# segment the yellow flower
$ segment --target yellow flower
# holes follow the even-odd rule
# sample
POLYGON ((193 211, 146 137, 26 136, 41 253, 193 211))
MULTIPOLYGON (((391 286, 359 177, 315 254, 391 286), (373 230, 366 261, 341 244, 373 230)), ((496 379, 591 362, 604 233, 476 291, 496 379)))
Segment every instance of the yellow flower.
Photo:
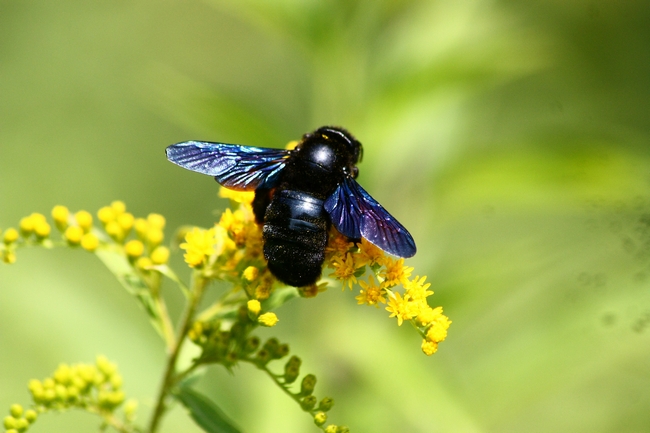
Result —
POLYGON ((421 346, 422 351, 428 356, 430 356, 436 353, 438 347, 438 343, 437 343, 424 339, 421 346))
POLYGON ((354 245, 348 238, 340 233, 334 229, 332 229, 328 242, 325 249, 325 252, 333 256, 332 258, 337 257, 345 257, 345 255, 354 245))
POLYGON ((98 240, 97 236, 92 233, 87 233, 82 236, 81 240, 81 244, 82 248, 90 252, 92 252, 96 250, 99 244, 99 240, 98 240))
POLYGON ((382 289, 377 283, 373 276, 370 276, 368 283, 364 281, 358 281, 362 288, 359 295, 355 298, 358 302, 358 304, 365 304, 377 307, 379 302, 386 303, 385 295, 382 290, 382 289))
POLYGON ((128 232, 133 227, 134 221, 134 217, 131 213, 125 212, 117 216, 116 220, 124 232, 128 232))
POLYGON ((140 257, 136 260, 135 264, 137 268, 144 271, 148 271, 151 266, 153 266, 153 264, 152 260, 148 257, 140 257))
POLYGON ((44 220, 38 220, 34 221, 34 231, 37 237, 42 239, 50 235, 51 229, 50 225, 43 219, 44 220))
POLYGON ((164 246, 158 246, 152 251, 151 256, 151 260, 153 264, 159 265, 167 263, 170 255, 170 252, 168 248, 164 246))
POLYGON ((158 229, 161 230, 165 227, 166 222, 165 217, 161 215, 156 213, 152 213, 147 216, 147 221, 150 227, 153 227, 158 229))
POLYGON ((392 292, 386 308, 391 314, 389 317, 396 317, 398 322, 398 326, 401 326, 404 320, 410 320, 415 314, 413 313, 411 303, 409 302, 409 298, 408 294, 403 297, 397 292, 392 292))
POLYGON ((186 234, 185 239, 186 242, 181 244, 179 247, 187 251, 184 256, 186 263, 192 267, 196 267, 201 265, 205 258, 215 254, 215 245, 217 241, 215 238, 215 229, 204 230, 196 227, 186 234))
POLYGON ((261 309, 261 303, 257 300, 253 299, 248 301, 247 304, 248 311, 252 313, 255 317, 256 316, 260 313, 261 309))
POLYGON ((57 205, 51 210, 51 215, 58 229, 62 231, 68 226, 69 211, 67 207, 61 205, 57 205))
POLYGON ((98 219, 105 225, 115 220, 116 216, 115 210, 111 207, 109 206, 105 206, 101 208, 100 208, 97 214, 98 219))
POLYGON ((226 198, 234 201, 238 203, 251 204, 254 198, 255 193, 253 192, 241 191, 237 191, 225 188, 226 187, 221 187, 219 193, 219 197, 226 198))
POLYGON ((149 226, 148 221, 142 218, 137 218, 134 222, 134 227, 137 235, 141 240, 145 240, 146 238, 147 231, 149 230, 149 226))
POLYGON ((80 242, 84 233, 80 227, 76 226, 70 226, 64 231, 64 236, 70 245, 78 245, 80 242))
POLYGON ((429 283, 425 283, 427 277, 425 276, 421 277, 417 276, 412 280, 409 280, 404 283, 404 287, 406 290, 406 294, 410 295, 411 299, 418 300, 423 300, 427 297, 433 294, 433 291, 426 290, 432 285, 429 283))
POLYGON ((251 282, 257 278, 259 274, 259 269, 253 266, 248 266, 243 272, 243 278, 248 281, 251 282))
POLYGON ((91 228, 93 219, 92 215, 88 212, 84 210, 79 210, 81 211, 76 212, 74 216, 77 223, 82 229, 86 232, 91 228))
POLYGON ((156 227, 150 227, 146 234, 146 239, 150 247, 154 247, 160 244, 164 239, 164 233, 160 228, 156 227))
POLYGON ((432 322, 427 331, 426 338, 428 341, 432 341, 437 343, 441 342, 445 340, 447 335, 447 331, 451 323, 451 322, 446 315, 442 314, 442 307, 436 307, 434 310, 436 317, 432 322))
POLYGON ((379 263, 385 256, 384 252, 379 248, 365 239, 363 237, 361 241, 358 245, 359 247, 359 252, 357 258, 359 265, 366 265, 366 264, 371 266, 379 263))
POLYGON ((3 240, 5 244, 10 244, 17 241, 19 236, 19 234, 17 230, 13 228, 8 228, 4 233, 4 235, 3 240))
POLYGON ((9 250, 5 250, 3 251, 2 252, 2 260, 4 263, 11 264, 15 263, 17 258, 15 252, 9 250))
POLYGON ((404 266, 404 259, 402 258, 396 260, 386 257, 381 261, 384 267, 379 274, 384 280, 384 284, 388 287, 394 286, 400 283, 405 284, 410 276, 414 268, 412 267, 404 266))
POLYGON ((271 327, 275 326, 278 322, 279 320, 276 315, 276 314, 272 312, 268 312, 263 314, 258 317, 258 322, 263 326, 267 327, 271 327))
POLYGON ((105 226, 106 233, 113 239, 119 242, 123 240, 126 234, 119 223, 114 220, 108 222, 105 226))
POLYGON ((353 256, 349 252, 343 259, 337 256, 333 257, 331 265, 336 271, 329 275, 343 281, 343 288, 344 290, 347 284, 351 290, 353 285, 357 283, 357 280, 354 274, 356 269, 354 260, 353 256))
POLYGON ((137 240, 131 240, 124 245, 124 250, 128 257, 134 259, 142 255, 144 251, 144 246, 141 241, 137 240))
POLYGON ((112 208, 116 217, 126 211, 126 205, 121 201, 117 200, 112 202, 110 207, 112 208))
POLYGON ((41 226, 40 227, 41 232, 46 231, 49 235, 49 225, 46 220, 45 216, 39 213, 33 213, 29 216, 25 217, 20 220, 20 230, 24 237, 28 237, 32 232, 34 232, 37 226, 41 226), (48 225, 46 230, 45 225, 48 225))

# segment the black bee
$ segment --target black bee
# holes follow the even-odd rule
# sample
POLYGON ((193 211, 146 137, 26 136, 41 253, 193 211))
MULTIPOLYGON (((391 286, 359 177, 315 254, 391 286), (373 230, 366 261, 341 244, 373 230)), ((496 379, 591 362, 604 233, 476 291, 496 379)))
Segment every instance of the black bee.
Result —
POLYGON ((407 230, 395 219, 354 180, 358 175, 357 163, 362 159, 362 144, 343 128, 326 126, 306 134, 294 150, 272 149, 221 143, 191 141, 175 144, 166 149, 167 158, 172 162, 187 169, 212 176, 223 186, 229 189, 255 191, 253 209, 257 222, 263 225, 264 253, 270 271, 282 282, 297 287, 315 283, 321 275, 330 224, 353 241, 359 241, 362 237, 388 253, 401 257, 412 257, 416 251, 415 242, 407 230))

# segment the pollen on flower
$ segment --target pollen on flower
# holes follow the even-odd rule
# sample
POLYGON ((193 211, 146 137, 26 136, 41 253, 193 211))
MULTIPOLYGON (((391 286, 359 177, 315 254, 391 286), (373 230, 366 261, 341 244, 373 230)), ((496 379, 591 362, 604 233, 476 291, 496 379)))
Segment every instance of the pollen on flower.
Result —
POLYGON ((343 281, 343 290, 347 285, 351 290, 353 285, 357 283, 356 275, 354 275, 356 270, 354 258, 351 253, 347 253, 344 259, 337 256, 333 257, 331 265, 336 271, 329 275, 332 276, 342 281, 343 281))
POLYGON ((366 304, 372 306, 378 307, 378 303, 386 303, 385 294, 382 289, 377 283, 375 279, 371 276, 368 282, 363 281, 359 281, 359 283, 362 288, 359 295, 355 298, 358 302, 358 304, 366 304))
POLYGON ((403 284, 407 282, 414 268, 408 266, 404 266, 404 259, 402 258, 394 260, 389 257, 385 257, 382 261, 384 267, 378 275, 384 279, 385 287, 391 287, 401 283, 403 284))
POLYGON ((388 317, 396 317, 398 322, 398 326, 401 326, 404 320, 409 320, 415 316, 408 295, 402 297, 399 292, 392 292, 386 310, 392 314, 388 317))
POLYGON ((185 239, 186 242, 181 244, 180 247, 186 251, 184 258, 186 262, 192 267, 196 267, 201 265, 205 258, 215 254, 215 245, 217 241, 215 238, 215 230, 213 229, 206 230, 196 227, 186 234, 185 239))
POLYGON ((272 312, 268 312, 263 314, 258 317, 258 322, 263 326, 268 327, 272 327, 276 325, 278 323, 279 319, 278 319, 276 314, 272 312))

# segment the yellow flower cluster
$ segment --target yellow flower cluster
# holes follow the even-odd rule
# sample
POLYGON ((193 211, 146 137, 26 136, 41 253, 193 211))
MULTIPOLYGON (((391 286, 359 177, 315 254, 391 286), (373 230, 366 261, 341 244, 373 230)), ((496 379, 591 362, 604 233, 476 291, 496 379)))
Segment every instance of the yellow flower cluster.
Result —
POLYGON ((185 250, 184 259, 190 267, 201 269, 209 275, 231 281, 244 288, 250 297, 258 299, 265 299, 270 295, 275 279, 266 269, 263 253, 263 245, 261 229, 255 220, 251 205, 255 193, 233 191, 221 187, 220 196, 230 199, 233 203, 237 203, 237 210, 226 209, 222 214, 219 221, 210 229, 193 228, 186 233, 184 242, 179 246, 185 250))
MULTIPOLYGON (((122 389, 122 376, 118 373, 116 365, 103 356, 97 356, 95 364, 77 364, 73 365, 61 364, 56 370, 52 376, 42 380, 32 379, 28 386, 33 402, 33 407, 25 411, 21 405, 15 404, 11 406, 9 415, 4 418, 4 426, 8 433, 25 432, 37 420, 37 414, 52 410, 60 410, 74 408, 80 408, 104 416, 108 416, 125 401, 125 395, 122 389)), ((135 402, 128 402, 125 408, 125 417, 127 421, 133 418, 135 407, 135 402)))
POLYGON ((122 245, 124 253, 131 262, 139 269, 146 270, 152 266, 167 263, 170 253, 167 247, 160 245, 164 239, 165 218, 161 215, 152 213, 145 218, 136 218, 126 210, 125 204, 120 201, 114 201, 108 206, 103 207, 97 212, 97 216, 102 225, 107 236, 94 226, 92 214, 84 209, 72 214, 66 206, 58 205, 51 210, 51 216, 54 227, 60 232, 63 243, 51 238, 51 226, 44 214, 34 213, 21 219, 17 228, 6 228, 2 237, 3 242, 0 246, 0 256, 5 263, 14 263, 16 259, 15 251, 17 247, 25 245, 41 245, 49 248, 58 245, 79 246, 90 253, 112 242, 122 245), (135 239, 127 240, 132 232, 135 239))
POLYGON ((431 308, 426 299, 434 293, 427 289, 432 285, 426 282, 426 276, 411 278, 414 267, 404 266, 404 258, 394 259, 388 256, 379 248, 364 239, 357 246, 350 242, 347 238, 333 229, 326 250, 328 266, 334 270, 330 276, 343 282, 343 290, 348 286, 351 290, 357 283, 360 287, 360 291, 356 299, 360 305, 379 306, 379 304, 387 304, 386 309, 397 321, 400 326, 405 321, 411 321, 418 329, 423 337, 422 351, 429 356, 436 352, 439 343, 445 340, 451 322, 442 312, 442 307, 431 308), (367 266, 374 272, 365 280, 360 279, 365 275, 367 266), (399 284, 405 289, 403 294, 395 290, 399 284))

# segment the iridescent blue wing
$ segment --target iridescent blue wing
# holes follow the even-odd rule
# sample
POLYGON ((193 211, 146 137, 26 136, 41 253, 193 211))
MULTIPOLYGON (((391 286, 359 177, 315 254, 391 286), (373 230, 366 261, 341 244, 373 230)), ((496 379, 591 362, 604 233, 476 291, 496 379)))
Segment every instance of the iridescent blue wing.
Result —
POLYGON ((401 257, 412 257, 416 252, 416 245, 410 233, 354 180, 350 177, 346 177, 333 194, 324 202, 324 207, 330 216, 333 224, 338 231, 348 237, 357 239, 362 237, 388 253, 401 257))
POLYGON ((278 180, 279 174, 286 164, 290 151, 282 149, 272 149, 220 143, 189 141, 168 146, 166 150, 168 160, 184 168, 214 177, 216 181, 225 187, 235 190, 254 190, 259 187, 272 188, 278 180))

